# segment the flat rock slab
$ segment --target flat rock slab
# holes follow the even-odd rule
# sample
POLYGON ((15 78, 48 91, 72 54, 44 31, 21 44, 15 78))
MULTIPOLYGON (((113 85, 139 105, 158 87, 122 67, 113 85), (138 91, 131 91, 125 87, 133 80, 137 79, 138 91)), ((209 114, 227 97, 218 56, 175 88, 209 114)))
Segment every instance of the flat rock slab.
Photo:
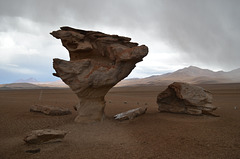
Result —
POLYGON ((68 132, 61 130, 47 129, 44 129, 40 130, 34 130, 24 138, 24 141, 29 144, 38 144, 52 142, 57 142, 62 141, 65 136, 67 133, 68 132))
POLYGON ((158 110, 161 112, 183 113, 194 115, 200 115, 205 114, 210 115, 212 111, 216 110, 217 107, 213 106, 212 103, 212 94, 207 90, 201 87, 179 82, 175 82, 171 84, 170 84, 167 89, 160 93, 157 98, 158 110))
POLYGON ((141 108, 143 107, 140 107, 135 109, 129 110, 127 111, 116 115, 113 117, 117 120, 131 120, 138 116, 145 114, 146 110, 147 112, 147 107, 141 108))
POLYGON ((30 112, 39 112, 47 115, 56 116, 66 115, 71 114, 71 111, 69 109, 60 107, 53 106, 43 105, 32 105, 30 108, 30 112))

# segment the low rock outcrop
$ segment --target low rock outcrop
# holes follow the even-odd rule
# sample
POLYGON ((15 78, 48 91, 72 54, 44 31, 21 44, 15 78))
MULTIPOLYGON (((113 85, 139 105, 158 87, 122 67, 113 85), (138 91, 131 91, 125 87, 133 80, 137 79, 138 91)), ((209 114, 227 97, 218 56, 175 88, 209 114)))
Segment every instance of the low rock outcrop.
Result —
POLYGON ((138 116, 145 114, 146 110, 147 112, 147 107, 141 108, 143 107, 138 107, 140 108, 137 108, 121 113, 114 116, 115 119, 118 120, 129 120, 127 119, 131 120, 138 116))
POLYGON ((170 85, 169 85, 167 89, 160 93, 157 98, 158 110, 161 112, 185 113, 187 114, 198 115, 206 114, 210 115, 212 111, 214 111, 217 107, 213 106, 212 103, 212 94, 208 91, 201 87, 196 86, 185 83, 175 82, 170 85))
POLYGON ((63 139, 67 133, 66 131, 60 130, 48 129, 45 129, 41 130, 34 130, 24 138, 24 141, 29 144, 38 144, 50 142, 58 142, 63 140, 63 139))
POLYGON ((66 115, 71 114, 71 111, 69 109, 60 107, 52 106, 44 105, 40 105, 34 104, 36 105, 32 105, 30 108, 30 112, 37 112, 42 113, 48 115, 55 116, 66 115))
POLYGON ((138 46, 137 43, 130 42, 131 38, 114 35, 110 35, 95 31, 88 31, 76 29, 68 27, 61 27, 61 30, 55 31, 51 33, 55 38, 60 39, 64 47, 69 51, 70 61, 58 59, 53 59, 53 66, 56 72, 53 75, 61 78, 75 93, 79 99, 79 104, 76 106, 78 113, 77 117, 75 119, 76 122, 86 123, 103 120, 104 115, 105 100, 104 98, 107 92, 116 84, 124 78, 127 77, 134 68, 136 63, 141 61, 148 53, 148 48, 144 45, 138 46))

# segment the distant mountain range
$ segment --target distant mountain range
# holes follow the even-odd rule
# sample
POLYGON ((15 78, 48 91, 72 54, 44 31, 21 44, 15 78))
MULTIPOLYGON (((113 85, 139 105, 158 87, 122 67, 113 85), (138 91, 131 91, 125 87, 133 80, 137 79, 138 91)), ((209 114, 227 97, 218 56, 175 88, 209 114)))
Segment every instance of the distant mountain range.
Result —
POLYGON ((34 78, 29 78, 27 79, 20 79, 14 82, 15 83, 31 83, 40 82, 38 81, 34 78))
MULTIPOLYGON (((150 85, 168 85, 174 82, 185 82, 193 84, 208 84, 229 83, 240 83, 240 68, 227 72, 221 71, 215 72, 207 69, 203 69, 193 66, 188 66, 190 67, 183 68, 171 73, 167 73, 162 75, 156 75, 145 78, 141 78, 127 79, 123 80, 116 85, 115 87, 133 86, 150 85)), ((8 84, 4 84, 0 85, 0 89, 35 89, 50 88, 54 87, 55 88, 67 88, 69 87, 60 80, 52 82, 38 82, 36 79, 32 78, 28 78, 30 79, 23 80, 19 80, 14 83, 8 84)))
POLYGON ((188 66, 190 67, 183 68, 171 73, 167 73, 162 75, 157 75, 139 79, 127 79, 122 81, 115 86, 121 87, 124 86, 149 85, 167 85, 173 82, 185 82, 193 84, 207 84, 228 83, 240 83, 240 68, 227 72, 221 71, 215 72, 207 69, 203 69, 193 66, 188 66))
POLYGON ((28 83, 11 83, 9 84, 4 84, 0 85, 0 90, 4 90, 17 89, 38 89, 45 88, 34 84, 28 83))
MULTIPOLYGON (((1 84, 0 85, 0 90, 4 90, 17 89, 41 89, 58 88, 68 88, 68 86, 60 80, 52 82, 36 82, 35 79, 32 83, 31 80, 30 81, 30 82, 25 81, 27 80, 23 80, 23 82, 20 82, 19 79, 17 83, 1 84)), ((29 79, 33 79, 31 78, 30 78, 29 79)))

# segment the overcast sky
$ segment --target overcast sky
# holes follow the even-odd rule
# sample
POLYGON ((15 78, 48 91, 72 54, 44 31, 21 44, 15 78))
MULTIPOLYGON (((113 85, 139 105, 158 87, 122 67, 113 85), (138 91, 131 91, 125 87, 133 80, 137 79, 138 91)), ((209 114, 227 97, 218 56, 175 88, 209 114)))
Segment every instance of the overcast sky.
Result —
POLYGON ((240 0, 0 0, 0 83, 8 83, 13 82, 19 79, 24 79, 32 77, 40 81, 54 81, 59 79, 52 76, 53 71, 52 64, 52 59, 55 58, 69 59, 67 50, 62 46, 60 41, 52 37, 49 33, 54 30, 58 30, 62 26, 69 26, 81 29, 91 30, 95 30, 110 34, 117 34, 123 36, 131 37, 133 42, 149 46, 149 53, 142 62, 138 63, 136 67, 129 77, 143 77, 175 71, 175 70, 192 65, 217 71, 220 70, 229 71, 240 67, 240 0))

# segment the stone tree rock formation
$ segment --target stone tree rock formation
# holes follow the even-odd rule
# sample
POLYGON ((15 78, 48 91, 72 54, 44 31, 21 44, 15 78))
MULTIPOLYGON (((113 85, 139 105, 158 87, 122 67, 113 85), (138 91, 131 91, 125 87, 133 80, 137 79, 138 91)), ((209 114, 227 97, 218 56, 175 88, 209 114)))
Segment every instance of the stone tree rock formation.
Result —
POLYGON ((170 84, 167 89, 160 93, 157 98, 158 108, 158 110, 164 112, 183 113, 195 115, 199 115, 206 114, 216 116, 216 115, 210 113, 218 107, 213 106, 212 103, 212 94, 208 91, 204 89, 201 87, 196 86, 185 83, 177 82, 173 82, 175 83, 170 84))
POLYGON ((116 84, 124 78, 127 77, 134 68, 136 63, 141 61, 148 53, 148 47, 144 45, 138 46, 137 43, 130 42, 131 38, 114 35, 110 35, 95 31, 88 31, 76 29, 68 27, 61 27, 61 30, 51 32, 50 34, 56 38, 61 40, 63 46, 69 51, 70 61, 66 61, 61 59, 53 59, 53 66, 56 72, 53 75, 61 78, 75 93, 79 99, 79 104, 76 106, 78 114, 74 121, 84 123, 97 121, 101 121, 104 116, 105 99, 104 98, 107 92, 116 84))

